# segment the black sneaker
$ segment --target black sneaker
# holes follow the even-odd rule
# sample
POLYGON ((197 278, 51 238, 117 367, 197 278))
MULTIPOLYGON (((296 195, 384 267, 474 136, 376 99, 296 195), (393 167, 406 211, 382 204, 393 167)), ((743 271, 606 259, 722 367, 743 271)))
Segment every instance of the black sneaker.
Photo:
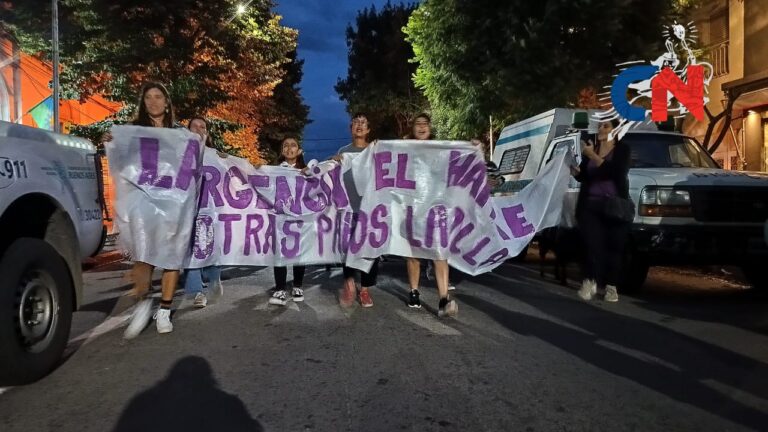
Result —
POLYGON ((443 317, 452 317, 457 315, 458 311, 458 304, 453 300, 449 300, 446 298, 444 298, 439 301, 438 317, 442 318, 443 317))
POLYGON ((417 290, 411 290, 409 296, 408 306, 411 308, 421 308, 420 295, 419 291, 417 290))

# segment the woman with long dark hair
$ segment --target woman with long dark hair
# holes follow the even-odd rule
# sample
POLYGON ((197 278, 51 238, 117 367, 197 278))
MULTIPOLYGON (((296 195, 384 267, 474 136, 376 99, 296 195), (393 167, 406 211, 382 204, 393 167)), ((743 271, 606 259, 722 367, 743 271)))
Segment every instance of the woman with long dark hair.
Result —
MULTIPOLYGON (((279 166, 304 170, 308 166, 305 162, 302 149, 296 137, 287 137, 282 140, 281 153, 277 161, 279 166)), ((276 285, 276 289, 269 301, 269 303, 274 305, 285 306, 288 300, 287 289, 287 267, 283 266, 274 266, 274 276, 276 285)), ((300 302, 304 300, 304 295, 302 287, 305 270, 305 266, 293 266, 293 287, 291 293, 291 298, 296 302, 300 302)))
MULTIPOLYGON (((138 114, 133 124, 138 126, 172 128, 176 127, 173 105, 168 91, 161 83, 149 82, 142 87, 138 104, 138 114)), ((151 286, 154 266, 148 263, 137 261, 133 264, 132 274, 134 286, 131 294, 140 301, 135 311, 131 321, 125 332, 124 337, 132 338, 138 335, 146 326, 151 316, 151 300, 145 299, 151 286)), ((160 306, 156 314, 156 326, 158 333, 169 333, 174 329, 170 319, 170 310, 179 279, 180 269, 164 269, 161 284, 162 292, 160 306)))
POLYGON ((599 288, 605 290, 604 301, 611 302, 618 302, 617 284, 620 276, 622 259, 633 214, 632 210, 633 206, 629 200, 629 187, 628 174, 631 156, 629 146, 613 136, 614 130, 618 125, 618 121, 599 123, 596 146, 592 141, 582 141, 582 160, 579 167, 573 169, 574 177, 581 183, 576 210, 577 221, 586 249, 584 264, 584 280, 578 294, 583 300, 591 300, 599 288))

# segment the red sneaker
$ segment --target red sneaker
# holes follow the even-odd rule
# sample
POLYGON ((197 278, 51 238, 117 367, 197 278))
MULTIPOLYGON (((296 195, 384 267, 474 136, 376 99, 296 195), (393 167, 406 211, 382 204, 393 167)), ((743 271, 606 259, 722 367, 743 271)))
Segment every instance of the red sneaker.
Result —
POLYGON ((366 288, 362 288, 359 294, 359 299, 362 306, 362 307, 366 308, 371 307, 373 306, 373 302, 368 289, 366 288))
POLYGON ((354 302, 356 292, 356 288, 354 280, 350 279, 344 281, 344 283, 339 295, 340 305, 344 307, 350 307, 354 302))

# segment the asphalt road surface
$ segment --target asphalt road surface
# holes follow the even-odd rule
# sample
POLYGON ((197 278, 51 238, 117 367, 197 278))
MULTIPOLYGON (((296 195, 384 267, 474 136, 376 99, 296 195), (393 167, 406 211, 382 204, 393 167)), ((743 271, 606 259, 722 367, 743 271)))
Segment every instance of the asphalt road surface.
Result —
POLYGON ((384 262, 378 287, 373 292, 374 308, 341 308, 337 302, 342 270, 311 266, 307 271, 304 302, 281 307, 267 305, 273 280, 271 268, 230 268, 225 271, 225 293, 205 309, 195 310, 180 292, 177 298, 173 333, 159 336, 152 325, 133 341, 121 338, 131 310, 121 310, 118 301, 128 285, 125 262, 91 269, 86 275, 86 304, 76 313, 67 357, 52 374, 32 385, 0 390, 0 431, 25 431, 523 431, 721 431, 768 430, 768 296, 742 286, 728 278, 677 269, 654 270, 645 291, 612 304, 597 300, 587 303, 576 298, 576 283, 563 287, 539 276, 538 264, 506 264, 493 273, 475 277, 455 278, 459 317, 445 320, 436 318, 437 296, 432 282, 422 279, 424 309, 408 309, 404 262, 384 262))

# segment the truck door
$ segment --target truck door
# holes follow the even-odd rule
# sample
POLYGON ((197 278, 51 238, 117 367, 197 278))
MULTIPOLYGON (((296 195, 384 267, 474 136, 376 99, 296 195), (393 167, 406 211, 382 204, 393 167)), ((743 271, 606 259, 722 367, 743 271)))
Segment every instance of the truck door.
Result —
MULTIPOLYGON (((539 170, 545 165, 550 162, 556 150, 568 148, 573 154, 577 164, 581 161, 581 151, 579 140, 581 135, 577 133, 567 135, 561 138, 553 140, 546 152, 539 170)), ((560 225, 564 227, 576 227, 575 212, 580 184, 572 176, 569 181, 569 186, 564 198, 562 218, 560 225)))

